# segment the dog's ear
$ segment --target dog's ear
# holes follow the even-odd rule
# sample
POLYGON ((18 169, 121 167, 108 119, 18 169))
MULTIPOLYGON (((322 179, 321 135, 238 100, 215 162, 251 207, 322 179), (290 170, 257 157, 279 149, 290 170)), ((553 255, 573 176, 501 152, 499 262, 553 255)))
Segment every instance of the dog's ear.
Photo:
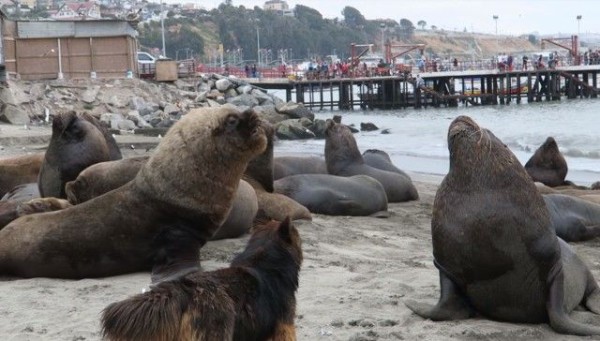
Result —
POLYGON ((286 217, 280 224, 278 230, 279 236, 285 241, 289 243, 293 242, 292 241, 291 234, 291 225, 290 218, 291 217, 287 216, 286 217))

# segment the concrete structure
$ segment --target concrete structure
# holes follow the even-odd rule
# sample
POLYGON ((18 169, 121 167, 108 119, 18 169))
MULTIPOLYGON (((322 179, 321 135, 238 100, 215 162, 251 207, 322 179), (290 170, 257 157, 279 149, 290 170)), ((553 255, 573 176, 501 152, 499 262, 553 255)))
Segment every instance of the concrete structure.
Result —
POLYGON ((65 78, 125 78, 128 70, 137 74, 137 32, 126 20, 43 21, 15 21, 9 20, 1 13, 0 37, 2 36, 0 50, 1 62, 6 65, 6 71, 10 74, 17 74, 23 79, 31 80, 65 78))

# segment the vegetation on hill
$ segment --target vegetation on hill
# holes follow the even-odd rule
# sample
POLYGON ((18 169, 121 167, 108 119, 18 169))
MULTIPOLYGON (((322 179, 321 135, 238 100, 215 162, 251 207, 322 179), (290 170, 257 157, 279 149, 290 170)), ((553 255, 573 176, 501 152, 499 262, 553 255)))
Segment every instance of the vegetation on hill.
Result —
MULTIPOLYGON (((173 58, 187 56, 191 50, 194 56, 206 62, 220 63, 222 44, 224 61, 231 64, 241 64, 257 60, 259 45, 261 50, 261 62, 275 63, 282 58, 287 61, 312 59, 332 54, 344 58, 350 57, 350 44, 374 44, 374 51, 381 51, 382 33, 385 40, 394 44, 427 44, 423 50, 414 50, 413 56, 423 52, 430 58, 462 57, 485 58, 501 53, 521 53, 540 49, 536 36, 500 36, 439 30, 432 24, 428 30, 426 21, 417 20, 418 30, 409 19, 403 18, 398 21, 391 19, 368 20, 355 8, 348 6, 342 9, 342 18, 326 19, 315 9, 301 5, 295 6, 295 17, 284 16, 272 11, 266 11, 258 7, 233 6, 230 1, 226 1, 211 11, 191 11, 175 16, 171 11, 164 23, 167 56, 173 58)), ((140 24, 140 43, 145 48, 161 48, 162 42, 160 22, 140 24)))

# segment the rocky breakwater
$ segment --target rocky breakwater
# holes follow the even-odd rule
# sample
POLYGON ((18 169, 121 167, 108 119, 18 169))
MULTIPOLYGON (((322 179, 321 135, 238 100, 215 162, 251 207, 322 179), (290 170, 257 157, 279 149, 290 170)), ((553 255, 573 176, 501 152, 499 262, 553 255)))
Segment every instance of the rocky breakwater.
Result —
POLYGON ((275 126, 277 138, 283 139, 324 138, 325 121, 314 119, 314 114, 300 103, 286 102, 279 98, 242 80, 214 74, 208 74, 197 77, 178 80, 172 83, 165 83, 135 79, 120 79, 106 80, 98 79, 27 81, 9 81, 7 86, 0 86, 0 122, 23 125, 49 125, 53 116, 65 111, 88 112, 99 119, 116 133, 125 134, 129 133, 151 135, 162 134, 190 109, 198 107, 216 107, 224 105, 235 105, 242 109, 253 108, 265 119, 275 126))

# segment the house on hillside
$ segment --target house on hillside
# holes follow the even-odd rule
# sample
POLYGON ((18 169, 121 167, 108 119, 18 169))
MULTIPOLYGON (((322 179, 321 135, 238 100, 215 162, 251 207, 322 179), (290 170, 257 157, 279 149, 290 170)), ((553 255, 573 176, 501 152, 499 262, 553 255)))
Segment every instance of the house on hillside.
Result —
POLYGON ((101 15, 100 6, 96 2, 92 1, 85 2, 69 2, 65 3, 58 9, 57 13, 54 14, 50 17, 55 20, 80 20, 101 19, 101 15))
POLYGON ((267 0, 262 8, 266 11, 272 11, 284 16, 294 16, 293 11, 289 9, 289 6, 286 1, 280 0, 267 0))
POLYGON ((66 78, 125 78, 129 71, 136 73, 138 68, 137 57, 138 44, 137 39, 138 33, 127 20, 87 20, 35 21, 19 20, 15 21, 7 19, 4 13, 0 11, 0 58, 9 75, 18 75, 21 79, 32 80, 66 78))

